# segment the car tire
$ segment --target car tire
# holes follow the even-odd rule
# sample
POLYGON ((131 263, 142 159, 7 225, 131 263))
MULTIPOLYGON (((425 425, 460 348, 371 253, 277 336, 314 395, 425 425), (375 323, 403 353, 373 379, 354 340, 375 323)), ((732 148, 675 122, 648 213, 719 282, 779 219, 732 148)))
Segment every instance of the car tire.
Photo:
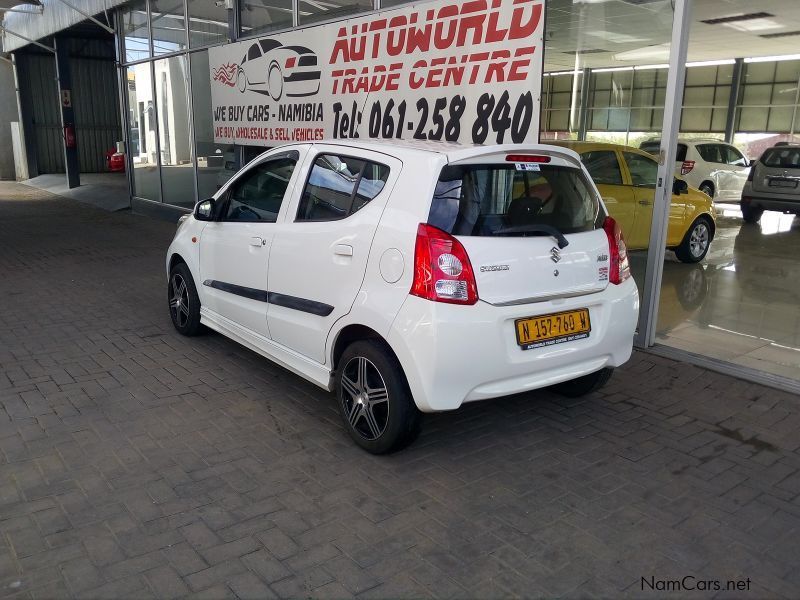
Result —
POLYGON ((175 329, 184 336, 196 336, 203 330, 200 321, 200 302, 196 287, 188 267, 184 263, 180 263, 171 268, 167 289, 169 312, 175 329))
POLYGON ((281 99, 283 92, 283 75, 279 64, 274 60, 270 65, 268 71, 268 78, 267 78, 270 96, 273 100, 278 101, 281 99), (274 74, 276 74, 277 79, 273 80, 274 74))
POLYGON ((708 182, 704 182, 698 187, 699 191, 703 192, 713 200, 714 198, 714 185, 708 182))
POLYGON ((755 224, 759 222, 763 214, 763 209, 753 208, 750 206, 742 204, 740 206, 744 222, 750 224, 755 224))
POLYGON ((608 382, 612 375, 614 370, 613 368, 605 368, 588 375, 554 385, 551 389, 556 393, 560 395, 572 398, 580 397, 596 391, 601 388, 608 382))
POLYGON ((373 340, 360 340, 347 347, 340 359, 335 378, 335 391, 343 423, 353 441, 363 449, 373 454, 386 454, 400 450, 410 444, 419 435, 422 415, 415 404, 403 371, 397 359, 385 345, 373 340))
POLYGON ((702 261, 705 257, 710 247, 712 237, 713 225, 708 216, 700 216, 694 221, 685 235, 680 245, 674 250, 677 257, 681 262, 688 263, 696 263, 702 261))
POLYGON ((247 89, 247 76, 243 70, 239 70, 237 77, 237 87, 240 93, 244 93, 247 89))

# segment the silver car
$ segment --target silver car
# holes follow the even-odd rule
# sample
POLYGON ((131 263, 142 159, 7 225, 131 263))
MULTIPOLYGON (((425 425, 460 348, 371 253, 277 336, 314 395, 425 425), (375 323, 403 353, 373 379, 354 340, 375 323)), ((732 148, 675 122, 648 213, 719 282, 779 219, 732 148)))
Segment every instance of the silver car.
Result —
POLYGON ((741 200, 741 209, 744 221, 748 223, 755 223, 759 221, 764 211, 768 210, 789 213, 800 214, 800 145, 779 145, 767 150, 753 166, 743 190, 741 200))

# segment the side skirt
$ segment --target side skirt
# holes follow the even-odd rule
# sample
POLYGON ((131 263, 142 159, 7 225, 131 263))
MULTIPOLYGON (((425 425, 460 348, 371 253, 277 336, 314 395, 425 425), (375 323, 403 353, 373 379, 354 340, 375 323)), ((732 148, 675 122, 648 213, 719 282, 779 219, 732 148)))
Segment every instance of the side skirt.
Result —
POLYGON ((314 361, 265 337, 255 334, 235 323, 201 306, 201 323, 213 330, 235 341, 305 379, 328 391, 333 391, 333 380, 331 371, 325 366, 314 361))

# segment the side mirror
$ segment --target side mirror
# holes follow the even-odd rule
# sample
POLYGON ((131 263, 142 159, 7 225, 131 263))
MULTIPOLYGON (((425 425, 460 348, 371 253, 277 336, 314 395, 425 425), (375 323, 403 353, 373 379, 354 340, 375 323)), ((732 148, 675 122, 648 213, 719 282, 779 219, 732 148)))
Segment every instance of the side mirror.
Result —
POLYGON ((749 166, 752 167, 756 165, 758 161, 757 159, 751 159, 749 162, 749 166))
POLYGON ((215 200, 212 198, 198 203, 195 208, 194 215, 195 219, 202 221, 211 221, 214 219, 215 207, 215 200))
POLYGON ((673 185, 673 195, 679 195, 688 193, 688 186, 687 182, 681 179, 675 178, 673 185))

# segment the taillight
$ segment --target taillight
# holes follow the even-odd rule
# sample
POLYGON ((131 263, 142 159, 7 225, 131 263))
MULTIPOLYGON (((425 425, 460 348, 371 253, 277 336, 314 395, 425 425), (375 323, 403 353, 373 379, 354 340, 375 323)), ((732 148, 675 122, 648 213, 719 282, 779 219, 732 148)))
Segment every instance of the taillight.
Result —
POLYGON ((286 60, 285 64, 285 68, 290 69, 294 67, 296 63, 296 57, 288 57, 286 60))
POLYGON ((693 161, 687 160, 682 162, 681 173, 682 175, 686 175, 690 173, 694 168, 697 161, 693 161))
POLYGON ((414 276, 410 294, 436 302, 472 305, 478 301, 477 288, 473 270, 465 248, 457 239, 443 231, 430 225, 419 224, 415 245, 414 276))
POLYGON ((628 257, 627 249, 622 231, 618 223, 612 217, 606 217, 603 224, 603 228, 607 235, 609 243, 610 268, 609 271, 609 282, 618 285, 630 278, 631 274, 628 257))

